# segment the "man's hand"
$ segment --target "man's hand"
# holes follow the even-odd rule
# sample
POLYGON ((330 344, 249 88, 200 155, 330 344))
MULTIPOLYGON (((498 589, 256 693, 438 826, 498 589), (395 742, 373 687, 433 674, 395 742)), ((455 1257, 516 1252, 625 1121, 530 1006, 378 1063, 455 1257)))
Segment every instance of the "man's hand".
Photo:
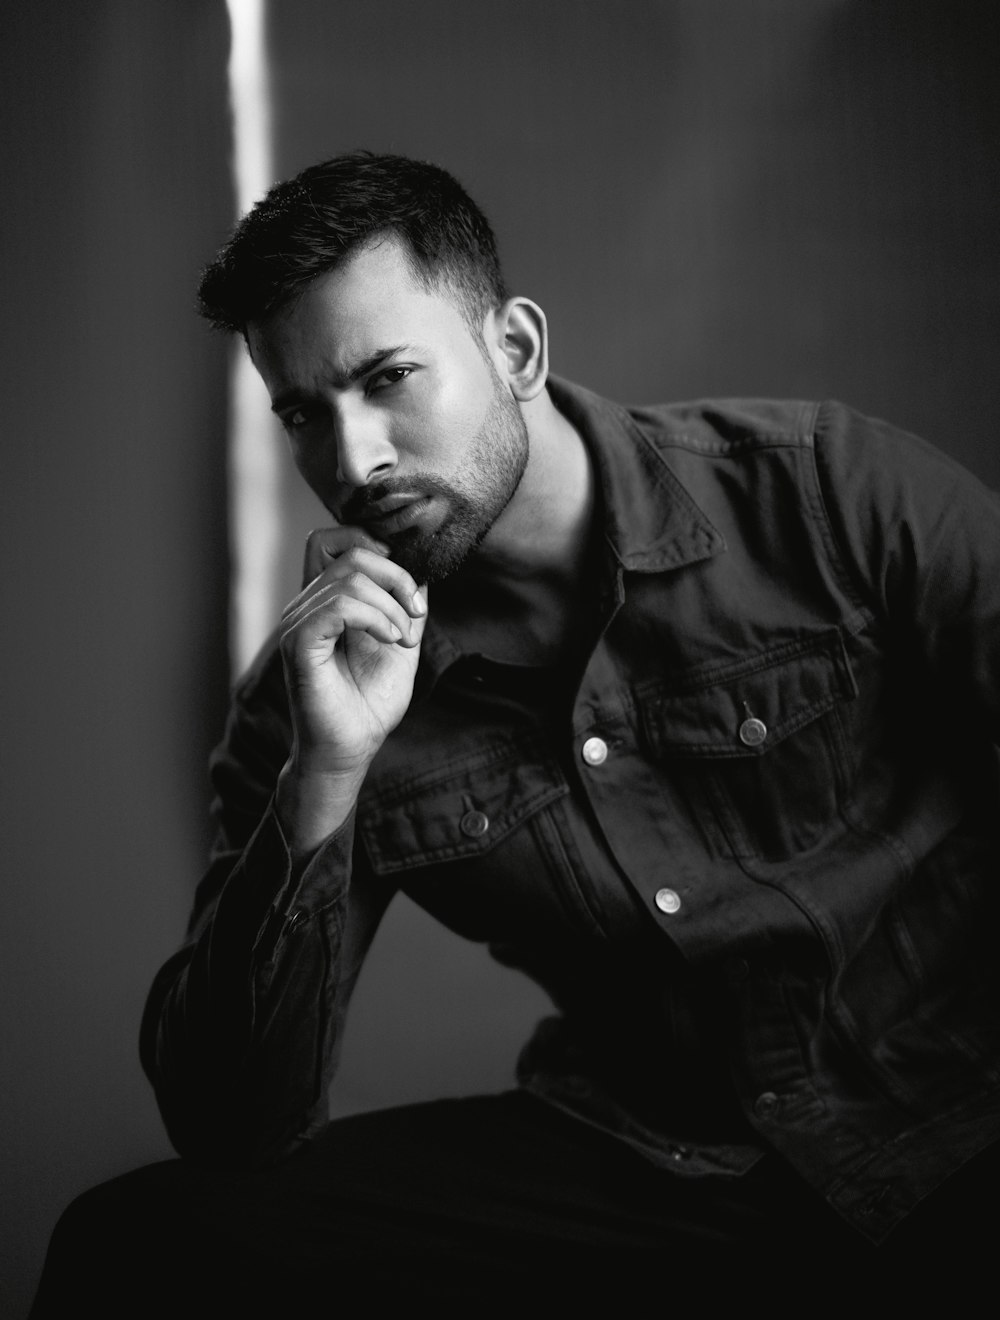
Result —
POLYGON ((283 612, 281 644, 294 736, 293 750, 278 783, 277 810, 294 855, 311 853, 350 813, 374 755, 409 707, 426 617, 426 596, 407 572, 388 558, 388 549, 360 528, 336 526, 313 532, 308 539, 305 563, 305 587, 283 612))

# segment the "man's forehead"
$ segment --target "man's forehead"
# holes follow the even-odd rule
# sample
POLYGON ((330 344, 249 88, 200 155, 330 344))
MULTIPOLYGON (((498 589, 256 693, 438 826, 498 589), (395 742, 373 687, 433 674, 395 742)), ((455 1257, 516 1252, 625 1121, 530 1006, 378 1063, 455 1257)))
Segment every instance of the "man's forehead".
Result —
MULTIPOLYGON (((422 321, 449 320, 461 315, 454 297, 443 283, 439 285, 425 281, 400 243, 387 239, 376 245, 365 247, 332 270, 323 272, 296 291, 255 328, 268 335, 273 327, 293 323, 356 331, 370 322, 388 327, 406 318, 422 321)), ((376 331, 376 338, 384 338, 384 331, 376 331)))
POLYGON ((427 283, 422 277, 418 264, 406 244, 393 234, 382 234, 371 239, 345 256, 334 269, 319 278, 336 282, 338 275, 343 283, 376 286, 386 285, 396 290, 403 289, 425 294, 429 292, 427 283))
POLYGON ((266 380, 280 388, 290 384, 291 378, 318 373, 348 383, 399 352, 429 355, 452 350, 469 335, 468 325, 452 297, 417 280, 407 258, 389 243, 361 252, 344 266, 318 276, 266 318, 248 326, 247 338, 252 358, 266 380))

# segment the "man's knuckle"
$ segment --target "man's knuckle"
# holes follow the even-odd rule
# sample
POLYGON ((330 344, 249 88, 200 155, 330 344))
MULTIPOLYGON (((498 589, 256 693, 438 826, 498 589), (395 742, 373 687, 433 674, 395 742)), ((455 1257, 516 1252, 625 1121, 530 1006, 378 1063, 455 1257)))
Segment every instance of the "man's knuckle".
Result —
POLYGON ((307 551, 311 553, 316 553, 326 549, 329 542, 329 529, 314 529, 307 534, 306 543, 307 551))

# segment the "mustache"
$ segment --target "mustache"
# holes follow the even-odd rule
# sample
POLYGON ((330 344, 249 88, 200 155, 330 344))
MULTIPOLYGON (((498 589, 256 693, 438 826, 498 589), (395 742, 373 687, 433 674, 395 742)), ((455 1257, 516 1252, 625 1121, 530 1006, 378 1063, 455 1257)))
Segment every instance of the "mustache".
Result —
POLYGON ((360 521, 377 509, 380 502, 396 495, 423 498, 435 495, 453 498, 456 493, 449 483, 431 474, 418 473, 406 478, 387 478, 372 485, 360 488, 351 495, 339 511, 339 521, 352 523, 360 521))

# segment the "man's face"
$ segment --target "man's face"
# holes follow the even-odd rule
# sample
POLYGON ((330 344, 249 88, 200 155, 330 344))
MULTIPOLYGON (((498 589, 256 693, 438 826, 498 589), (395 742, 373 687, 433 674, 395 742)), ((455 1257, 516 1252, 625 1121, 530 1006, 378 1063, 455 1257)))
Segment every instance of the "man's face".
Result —
POLYGON ((285 308, 247 329, 250 351, 288 435, 295 463, 305 480, 338 522, 359 525, 390 546, 392 556, 420 583, 434 582, 454 571, 487 534, 515 492, 527 461, 528 437, 521 410, 453 301, 442 291, 428 291, 416 279, 397 242, 389 240, 355 254, 343 267, 314 281, 285 308))

